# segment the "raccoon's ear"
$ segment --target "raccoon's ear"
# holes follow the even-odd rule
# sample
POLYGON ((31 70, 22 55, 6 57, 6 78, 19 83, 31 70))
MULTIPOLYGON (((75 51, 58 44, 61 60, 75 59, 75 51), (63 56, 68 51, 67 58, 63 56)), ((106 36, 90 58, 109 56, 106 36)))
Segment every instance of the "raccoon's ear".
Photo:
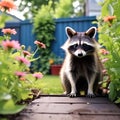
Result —
POLYGON ((77 34, 77 33, 74 29, 70 27, 66 27, 65 29, 67 36, 71 38, 73 36, 77 34))
POLYGON ((88 29, 85 33, 85 35, 89 36, 90 38, 94 38, 96 34, 96 27, 92 27, 88 29))

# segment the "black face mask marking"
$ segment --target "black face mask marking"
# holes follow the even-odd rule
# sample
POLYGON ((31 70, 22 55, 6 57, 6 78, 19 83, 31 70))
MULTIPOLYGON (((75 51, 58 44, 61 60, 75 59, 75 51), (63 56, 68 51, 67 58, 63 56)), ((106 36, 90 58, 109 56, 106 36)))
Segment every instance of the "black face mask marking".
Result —
POLYGON ((83 43, 81 47, 84 51, 88 52, 89 51, 94 51, 94 47, 84 43, 84 45, 83 43))
POLYGON ((76 51, 78 48, 79 47, 77 43, 75 44, 70 46, 69 49, 69 50, 74 51, 76 51))
POLYGON ((69 50, 74 52, 75 51, 80 48, 81 49, 87 52, 88 52, 92 51, 90 52, 94 51, 95 48, 93 46, 83 43, 82 45, 78 45, 77 43, 75 44, 70 46, 69 49, 69 50))

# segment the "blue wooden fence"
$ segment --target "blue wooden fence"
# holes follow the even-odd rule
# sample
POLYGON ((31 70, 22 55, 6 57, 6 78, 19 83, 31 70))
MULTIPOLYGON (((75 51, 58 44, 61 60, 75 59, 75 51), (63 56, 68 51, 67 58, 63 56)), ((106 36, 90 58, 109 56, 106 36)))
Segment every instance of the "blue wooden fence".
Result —
POLYGON ((66 41, 67 37, 65 33, 65 28, 66 26, 70 26, 71 27, 77 31, 82 31, 80 32, 85 31, 90 27, 93 26, 92 21, 95 21, 96 19, 96 17, 80 17, 78 18, 68 18, 56 19, 56 25, 55 36, 55 40, 52 45, 52 51, 57 55, 61 57, 64 57, 64 51, 60 48, 64 43, 66 41))
MULTIPOLYGON (((78 18, 67 18, 55 19, 56 25, 55 34, 54 32, 55 37, 55 41, 52 42, 52 48, 51 48, 52 50, 57 56, 64 57, 64 51, 60 48, 63 44, 66 41, 67 37, 65 33, 65 27, 68 26, 69 26, 73 28, 77 31, 86 31, 89 27, 94 26, 96 26, 92 24, 92 21, 96 20, 96 17, 80 17, 78 18)), ((15 23, 11 22, 10 23, 6 23, 6 27, 13 28, 15 28, 17 30, 17 34, 14 36, 12 36, 12 39, 19 40, 19 42, 27 47, 30 46, 33 51, 35 47, 34 43, 35 37, 35 36, 33 32, 33 24, 28 20, 26 21, 19 22, 15 23)))
POLYGON ((13 28, 11 29, 15 28, 17 32, 17 34, 16 35, 12 35, 12 39, 17 40, 19 41, 21 45, 25 45, 27 49, 29 47, 32 49, 30 50, 34 50, 35 47, 34 42, 35 38, 35 34, 33 32, 33 26, 32 22, 31 22, 28 20, 25 21, 20 22, 22 21, 19 22, 7 22, 5 27, 8 28, 13 28))

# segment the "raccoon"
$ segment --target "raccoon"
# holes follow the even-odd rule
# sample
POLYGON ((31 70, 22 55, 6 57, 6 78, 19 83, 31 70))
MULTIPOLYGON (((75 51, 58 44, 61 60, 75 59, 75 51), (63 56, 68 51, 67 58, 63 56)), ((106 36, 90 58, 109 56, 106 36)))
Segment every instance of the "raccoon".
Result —
POLYGON ((86 95, 89 97, 95 97, 97 93, 98 87, 98 83, 101 79, 102 81, 102 65, 98 56, 98 53, 97 53, 99 45, 94 38, 95 38, 96 32, 96 27, 92 27, 90 28, 85 32, 77 32, 72 28, 67 26, 65 30, 68 37, 67 41, 64 44, 61 48, 65 51, 66 55, 60 72, 60 76, 64 91, 65 94, 71 97, 75 97, 80 95, 80 91, 82 90, 82 91, 84 90, 86 95))

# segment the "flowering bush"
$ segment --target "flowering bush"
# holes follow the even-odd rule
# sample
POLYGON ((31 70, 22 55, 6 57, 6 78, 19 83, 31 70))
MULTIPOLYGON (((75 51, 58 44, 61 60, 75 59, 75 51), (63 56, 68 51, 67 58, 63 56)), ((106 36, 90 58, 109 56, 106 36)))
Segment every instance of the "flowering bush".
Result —
POLYGON ((105 95, 109 93, 109 89, 108 86, 110 82, 110 77, 106 68, 105 67, 106 62, 110 59, 108 59, 109 52, 109 50, 108 52, 105 48, 101 48, 99 52, 100 54, 101 61, 103 66, 102 65, 103 71, 102 69, 103 77, 103 81, 100 82, 101 86, 100 87, 103 93, 103 95, 105 95))
MULTIPOLYGON (((19 42, 15 40, 11 40, 11 34, 16 34, 17 32, 13 29, 8 28, 6 29, 2 29, 3 35, 4 36, 0 36, 0 114, 13 114, 18 112, 22 110, 25 106, 26 105, 18 105, 17 103, 28 98, 32 98, 33 96, 33 92, 31 91, 35 88, 36 82, 36 80, 41 79, 43 76, 44 75, 40 72, 31 74, 29 68, 31 64, 31 62, 32 62, 39 58, 34 58, 35 55, 40 48, 40 47, 43 48, 47 47, 42 43, 37 41, 34 43, 38 46, 36 52, 31 54, 31 53, 25 50, 25 46, 21 45, 20 44, 19 42)), ((9 0, 2 0, 0 3, 0 8, 5 11, 4 12, 8 11, 14 7, 13 2, 9 0)))
POLYGON ((31 64, 31 61, 35 60, 34 56, 33 55, 35 54, 30 54, 29 52, 24 50, 20 45, 18 41, 12 40, 5 40, 5 38, 3 35, 3 40, 5 41, 0 41, 0 79, 0 114, 13 113, 17 112, 25 107, 23 106, 14 105, 18 102, 18 101, 28 99, 26 98, 31 98, 34 96, 28 96, 32 94, 31 91, 34 87, 36 82, 35 81, 42 78, 43 77, 42 73, 34 73, 33 75, 29 72, 29 68, 31 64), (7 106, 10 105, 10 107, 7 106))
MULTIPOLYGON (((119 13, 120 9, 120 1, 118 0, 117 1, 113 0, 105 0, 103 1, 105 2, 101 3, 102 7, 101 13, 102 12, 100 17, 98 17, 98 26, 99 38, 99 42, 110 52, 102 57, 106 59, 104 59, 106 70, 107 68, 108 73, 110 77, 110 81, 111 81, 108 87, 109 91, 110 90, 109 94, 109 98, 113 101, 117 102, 115 103, 120 103, 120 70, 120 26, 120 17, 119 13), (107 59, 107 62, 105 62, 106 61, 107 59)), ((103 52, 104 54, 104 51, 103 52)))
MULTIPOLYGON (((53 18, 53 16, 51 12, 51 7, 52 9, 51 5, 52 5, 50 1, 48 5, 43 5, 39 11, 38 9, 38 11, 34 18, 34 31, 38 40, 40 41, 44 41, 45 45, 47 46, 47 50, 40 51, 40 55, 41 55, 40 59, 34 64, 34 68, 36 71, 36 69, 43 72, 44 74, 48 74, 50 69, 49 59, 53 57, 53 53, 51 51, 51 45, 52 41, 56 38, 54 38, 55 26, 55 22, 53 18)), ((40 45, 41 47, 41 44, 40 45)))

